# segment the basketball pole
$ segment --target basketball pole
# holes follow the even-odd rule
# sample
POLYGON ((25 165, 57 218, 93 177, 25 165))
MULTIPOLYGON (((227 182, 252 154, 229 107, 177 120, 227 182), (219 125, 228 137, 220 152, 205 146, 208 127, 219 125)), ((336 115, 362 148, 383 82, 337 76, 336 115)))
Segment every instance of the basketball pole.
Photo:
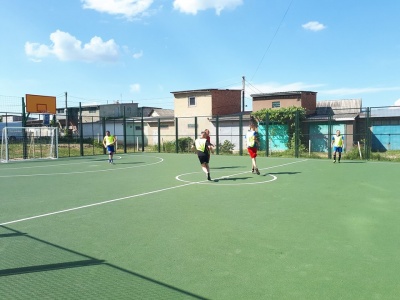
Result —
POLYGON ((26 114, 26 108, 25 101, 24 97, 20 98, 22 99, 22 127, 26 127, 26 123, 29 116, 29 111, 27 116, 26 114))
MULTIPOLYGON (((29 111, 27 116, 26 114, 25 111, 25 101, 23 96, 22 99, 22 126, 25 127, 26 127, 27 119, 29 116, 29 111)), ((25 159, 28 157, 27 152, 27 151, 26 132, 24 130, 23 137, 24 135, 23 144, 23 158, 25 159)))

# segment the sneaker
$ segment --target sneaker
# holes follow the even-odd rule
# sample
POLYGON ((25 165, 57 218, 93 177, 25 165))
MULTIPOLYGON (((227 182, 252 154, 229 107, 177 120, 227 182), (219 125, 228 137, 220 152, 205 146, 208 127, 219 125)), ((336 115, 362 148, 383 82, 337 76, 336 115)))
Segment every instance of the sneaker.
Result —
POLYGON ((336 160, 333 160, 333 163, 336 163, 336 160))
POLYGON ((255 172, 254 167, 251 172, 254 174, 255 172))
POLYGON ((255 171, 257 175, 260 175, 260 173, 257 167, 255 170, 255 171))

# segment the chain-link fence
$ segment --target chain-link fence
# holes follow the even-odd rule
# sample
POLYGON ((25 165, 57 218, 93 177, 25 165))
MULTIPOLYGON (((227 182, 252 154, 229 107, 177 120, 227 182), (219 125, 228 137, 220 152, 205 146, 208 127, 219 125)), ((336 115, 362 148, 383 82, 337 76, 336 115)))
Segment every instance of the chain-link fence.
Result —
MULTIPOLYGON (((276 120, 267 114, 262 119, 258 119, 259 147, 259 156, 272 156, 326 158, 332 158, 332 138, 339 129, 344 139, 343 159, 371 159, 400 161, 400 107, 384 107, 333 109, 325 107, 312 111, 307 111, 303 114, 297 112, 292 119, 276 120)), ((108 129, 117 139, 117 153, 148 152, 160 152, 183 153, 190 152, 193 143, 203 130, 209 129, 212 143, 215 147, 215 154, 247 155, 245 136, 252 116, 250 112, 240 113, 234 115, 214 116, 180 117, 126 117, 115 118, 82 116, 77 109, 77 125, 67 131, 60 129, 59 144, 59 157, 80 156, 106 154, 102 143, 105 133, 108 129)), ((22 114, 12 113, 1 113, 2 118, 1 127, 8 126, 21 121, 22 114)), ((39 126, 40 120, 28 120, 25 126, 39 126)), ((59 122, 49 125, 60 126, 59 122)))

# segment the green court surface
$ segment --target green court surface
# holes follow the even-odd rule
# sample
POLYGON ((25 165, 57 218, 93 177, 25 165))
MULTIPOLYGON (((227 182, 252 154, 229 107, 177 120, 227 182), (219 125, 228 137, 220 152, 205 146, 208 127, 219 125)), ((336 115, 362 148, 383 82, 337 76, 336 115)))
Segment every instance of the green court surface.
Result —
POLYGON ((291 159, 259 157, 258 163, 261 175, 251 174, 249 156, 212 156, 210 165, 212 181, 208 183, 195 154, 156 154, 116 155, 114 165, 109 164, 105 156, 9 163, 0 165, 0 299, 264 299, 398 299, 400 294, 400 202, 398 180, 400 164, 386 163, 344 161, 334 164, 331 160, 291 159))

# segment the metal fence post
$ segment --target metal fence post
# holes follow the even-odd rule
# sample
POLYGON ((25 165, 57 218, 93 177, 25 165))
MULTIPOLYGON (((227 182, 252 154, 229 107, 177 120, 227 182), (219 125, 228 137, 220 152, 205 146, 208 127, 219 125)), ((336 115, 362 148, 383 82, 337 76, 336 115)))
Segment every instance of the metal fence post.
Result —
POLYGON ((366 160, 369 160, 370 158, 372 141, 371 140, 372 135, 371 132, 371 126, 370 121, 371 109, 369 106, 367 109, 366 119, 365 138, 365 144, 364 142, 365 148, 365 154, 366 160))
POLYGON ((141 135, 142 139, 141 137, 142 143, 142 152, 144 152, 144 110, 142 106, 141 111, 141 135))
POLYGON ((295 157, 298 158, 299 156, 299 144, 300 136, 299 127, 299 112, 300 111, 296 110, 295 117, 295 136, 294 134, 295 140, 295 157))
POLYGON ((195 126, 194 124, 195 128, 195 135, 194 139, 195 141, 198 136, 198 120, 197 115, 195 118, 194 116, 194 120, 195 126))
POLYGON ((332 114, 329 114, 328 119, 328 135, 327 140, 328 154, 328 158, 331 159, 332 159, 332 149, 331 145, 332 131, 332 114))
POLYGON ((79 115, 80 131, 79 137, 80 145, 80 155, 83 156, 84 156, 84 151, 83 138, 83 134, 82 117, 82 111, 81 102, 79 102, 79 115))
POLYGON ((269 112, 267 112, 265 118, 265 131, 266 147, 265 154, 267 158, 269 155, 269 112))
POLYGON ((178 119, 176 116, 175 121, 175 152, 178 153, 178 138, 179 136, 178 131, 179 133, 178 126, 178 119))
POLYGON ((160 154, 161 150, 161 121, 159 117, 158 120, 158 142, 157 140, 158 144, 158 151, 160 154))
POLYGON ((243 115, 240 115, 239 118, 239 155, 243 156, 243 115))
POLYGON ((216 153, 218 156, 219 152, 219 117, 217 114, 216 119, 216 153))
POLYGON ((123 108, 123 131, 124 147, 124 153, 127 153, 127 138, 126 125, 127 127, 126 120, 126 116, 125 105, 123 108))

